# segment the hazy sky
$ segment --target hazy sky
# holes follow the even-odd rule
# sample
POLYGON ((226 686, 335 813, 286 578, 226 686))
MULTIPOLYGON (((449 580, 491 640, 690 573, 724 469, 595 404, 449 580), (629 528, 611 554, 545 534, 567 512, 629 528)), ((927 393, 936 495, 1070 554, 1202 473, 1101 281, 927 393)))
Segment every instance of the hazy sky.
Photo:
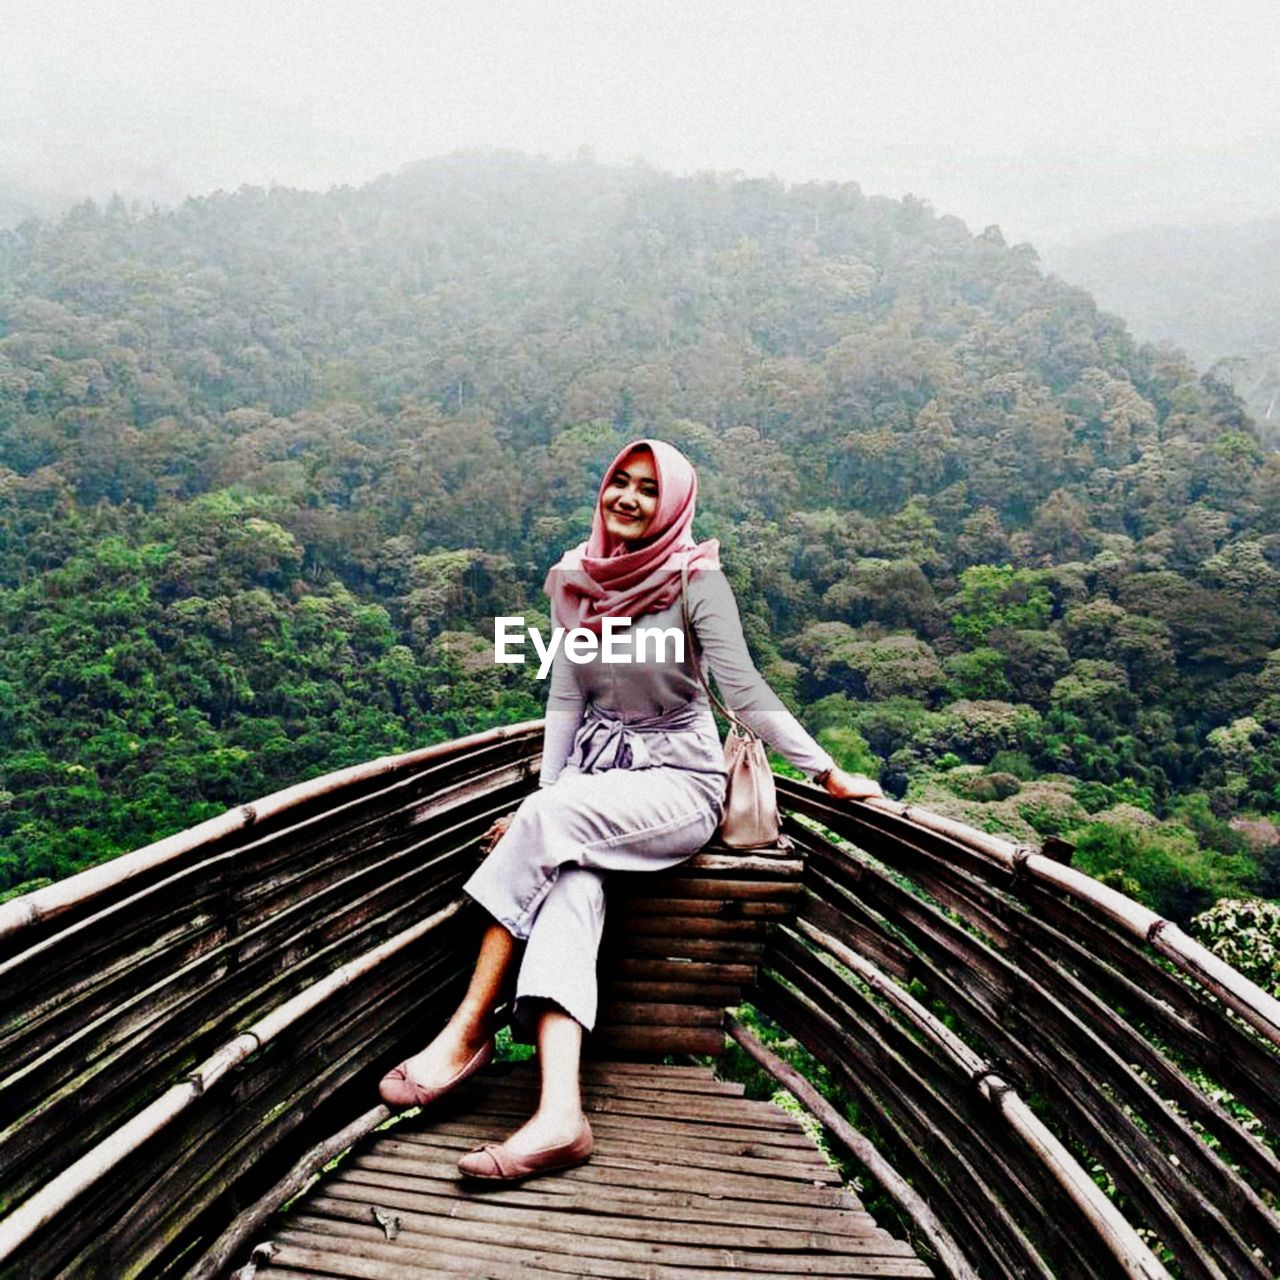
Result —
POLYGON ((1203 221, 1280 215, 1280 75, 1280 4, 1275 0, 848 0, 648 0, 530 0, 502 4, 481 0, 5 0, 0 5, 0 175, 33 190, 171 200, 188 193, 269 181, 312 187, 363 181, 413 160, 462 148, 500 146, 563 157, 588 144, 602 161, 645 160, 678 173, 709 168, 783 177, 855 180, 871 193, 920 195, 978 228, 997 221, 1011 239, 1051 240, 1084 230, 1149 221, 1203 221))

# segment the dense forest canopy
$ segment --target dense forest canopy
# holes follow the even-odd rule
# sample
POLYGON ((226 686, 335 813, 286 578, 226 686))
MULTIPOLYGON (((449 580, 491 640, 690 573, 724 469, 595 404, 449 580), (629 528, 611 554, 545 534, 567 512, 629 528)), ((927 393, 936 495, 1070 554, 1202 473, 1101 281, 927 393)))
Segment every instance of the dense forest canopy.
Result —
POLYGON ((701 535, 720 537, 760 665, 838 756, 934 806, 1016 835, 1068 834, 1079 862, 1182 918, 1227 893, 1280 895, 1273 815, 1280 814, 1280 466, 1230 388, 1169 350, 1141 347, 1085 293, 1044 275, 1033 250, 936 214, 922 201, 866 198, 854 184, 801 185, 485 154, 433 160, 363 187, 319 193, 248 188, 152 213, 90 204, 0 235, 0 710, 0 889, 64 874, 308 775, 540 711, 543 690, 527 668, 492 664, 492 615, 546 612, 539 583, 560 549, 584 536, 600 467, 631 436, 661 435, 688 452, 702 470, 701 535))

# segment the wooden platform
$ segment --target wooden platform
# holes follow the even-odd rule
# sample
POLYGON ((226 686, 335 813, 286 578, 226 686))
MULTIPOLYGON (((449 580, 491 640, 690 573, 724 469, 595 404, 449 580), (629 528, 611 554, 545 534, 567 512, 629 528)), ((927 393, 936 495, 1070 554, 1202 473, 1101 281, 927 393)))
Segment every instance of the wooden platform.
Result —
POLYGON ((415 1280, 436 1275, 504 1278, 587 1276, 687 1280, 745 1274, 756 1276, 928 1277, 932 1273, 905 1244, 878 1227, 829 1166, 796 1120, 770 1103, 744 1100, 742 1086, 717 1081, 709 1068, 594 1062, 583 1067, 586 1107, 598 1141, 590 1164, 508 1188, 471 1190, 459 1182, 455 1164, 461 1152, 511 1131, 532 1111, 536 1080, 531 1064, 493 1068, 466 1086, 445 1106, 372 1136, 292 1207, 271 1235, 272 1257, 257 1249, 261 1280, 299 1280, 303 1277, 357 1277, 361 1280, 415 1280))

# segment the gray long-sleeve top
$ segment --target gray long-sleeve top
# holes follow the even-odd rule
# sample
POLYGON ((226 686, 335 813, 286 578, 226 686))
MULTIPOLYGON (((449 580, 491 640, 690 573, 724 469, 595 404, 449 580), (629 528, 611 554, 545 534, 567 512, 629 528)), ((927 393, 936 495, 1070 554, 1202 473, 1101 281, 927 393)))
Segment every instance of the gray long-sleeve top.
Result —
MULTIPOLYGON (((688 652, 681 663, 674 661, 675 647, 670 638, 661 657, 652 639, 637 657, 634 633, 640 628, 679 632, 683 629, 680 597, 665 609, 633 619, 631 632, 616 637, 615 652, 630 656, 631 662, 605 662, 601 651, 584 663, 569 661, 562 644, 552 664, 540 785, 551 786, 567 764, 586 772, 612 765, 635 767, 670 765, 705 772, 724 772, 724 757, 711 708, 688 652)), ((688 587, 690 616, 701 654, 704 674, 713 676, 723 699, 736 716, 799 769, 813 776, 833 766, 832 758, 808 734, 755 669, 748 650, 733 592, 721 570, 692 573, 688 587)))

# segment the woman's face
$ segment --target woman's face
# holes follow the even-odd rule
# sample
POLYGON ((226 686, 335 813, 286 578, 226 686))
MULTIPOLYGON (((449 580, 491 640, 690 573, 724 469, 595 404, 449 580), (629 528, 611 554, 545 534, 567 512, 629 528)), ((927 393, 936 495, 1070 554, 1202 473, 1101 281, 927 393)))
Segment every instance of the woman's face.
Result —
POLYGON ((631 542, 644 538, 651 527, 657 512, 659 492, 654 460, 649 450, 637 450, 623 459, 608 479, 601 501, 605 529, 612 537, 631 542))

